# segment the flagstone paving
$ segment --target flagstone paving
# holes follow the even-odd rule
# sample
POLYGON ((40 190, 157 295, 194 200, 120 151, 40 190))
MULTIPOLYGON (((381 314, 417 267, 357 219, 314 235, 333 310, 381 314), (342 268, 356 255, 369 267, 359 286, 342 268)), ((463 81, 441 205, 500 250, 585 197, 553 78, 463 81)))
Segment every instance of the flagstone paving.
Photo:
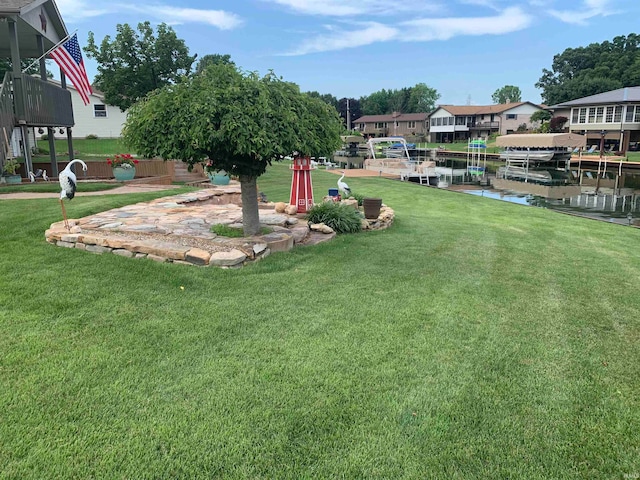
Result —
MULTIPOLYGON (((67 231, 62 222, 55 222, 45 233, 46 240, 59 246, 80 249, 100 254, 109 253, 134 258, 146 258, 158 261, 199 265, 213 265, 225 268, 238 267, 265 257, 272 252, 289 250, 295 245, 310 245, 332 239, 336 233, 326 227, 309 226, 302 216, 277 213, 275 203, 260 204, 259 213, 260 223, 273 229, 271 233, 252 237, 234 238, 219 236, 211 231, 211 225, 220 224, 242 227, 242 215, 240 186, 234 184, 189 193, 166 197, 117 208, 79 219, 70 219, 71 230, 67 231)), ((379 218, 372 220, 363 220, 363 229, 387 228, 393 222, 394 211, 384 205, 379 218)))

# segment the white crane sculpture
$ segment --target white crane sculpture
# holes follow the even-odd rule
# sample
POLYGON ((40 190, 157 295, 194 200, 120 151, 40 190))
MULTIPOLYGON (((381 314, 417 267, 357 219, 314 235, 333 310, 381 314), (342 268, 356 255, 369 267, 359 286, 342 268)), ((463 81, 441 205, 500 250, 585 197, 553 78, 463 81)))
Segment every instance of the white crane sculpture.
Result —
POLYGON ((342 181, 345 176, 345 172, 343 171, 342 170, 342 175, 338 181, 337 183, 338 187, 339 190, 344 192, 345 196, 349 196, 351 193, 351 191, 347 183, 346 183, 342 181))
POLYGON ((74 198, 76 190, 76 176, 70 168, 74 163, 79 163, 83 166, 83 171, 87 171, 87 165, 81 160, 76 159, 71 161, 59 175, 59 181, 61 189, 60 202, 64 220, 64 225, 67 230, 70 231, 70 226, 69 226, 63 201, 65 198, 70 200, 74 198))

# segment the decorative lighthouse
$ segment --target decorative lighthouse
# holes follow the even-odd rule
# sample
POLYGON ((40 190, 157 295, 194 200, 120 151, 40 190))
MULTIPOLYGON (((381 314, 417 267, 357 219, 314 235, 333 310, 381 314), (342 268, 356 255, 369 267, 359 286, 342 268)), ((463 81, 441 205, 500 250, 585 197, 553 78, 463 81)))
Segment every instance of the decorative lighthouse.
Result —
POLYGON ((293 173, 290 200, 290 205, 296 205, 298 213, 306 213, 313 205, 313 193, 311 177, 311 159, 307 156, 298 156, 294 158, 292 167, 293 173))

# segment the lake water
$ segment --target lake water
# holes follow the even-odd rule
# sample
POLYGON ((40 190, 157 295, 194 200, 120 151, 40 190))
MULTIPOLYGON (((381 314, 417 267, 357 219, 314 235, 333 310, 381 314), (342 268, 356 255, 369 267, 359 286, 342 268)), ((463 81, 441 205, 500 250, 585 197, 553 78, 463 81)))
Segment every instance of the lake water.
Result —
POLYGON ((616 196, 602 193, 598 194, 586 193, 572 197, 561 199, 550 199, 534 195, 500 191, 489 189, 476 189, 472 190, 461 190, 465 193, 518 204, 550 209, 628 226, 630 213, 632 219, 640 218, 640 195, 616 196))

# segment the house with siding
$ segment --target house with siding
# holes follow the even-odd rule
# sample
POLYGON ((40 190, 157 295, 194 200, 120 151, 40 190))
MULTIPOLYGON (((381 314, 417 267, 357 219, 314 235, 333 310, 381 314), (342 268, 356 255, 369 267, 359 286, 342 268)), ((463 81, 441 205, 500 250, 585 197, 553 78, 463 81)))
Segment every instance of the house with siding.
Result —
POLYGON ((573 100, 548 107, 554 116, 564 116, 569 119, 568 128, 570 132, 586 135, 588 145, 598 145, 602 143, 604 148, 625 153, 629 150, 638 150, 640 143, 640 86, 627 87, 606 92, 573 100))
POLYGON ((523 125, 527 130, 532 126, 531 117, 536 111, 544 110, 541 106, 530 102, 514 102, 514 103, 480 106, 472 106, 440 105, 429 117, 429 123, 430 141, 439 143, 465 141, 471 138, 487 137, 493 134, 502 135, 514 133, 523 125))
POLYGON ((381 115, 365 115, 353 121, 354 129, 360 132, 366 137, 405 136, 427 134, 427 113, 419 113, 403 114, 396 111, 391 114, 381 115))
MULTIPOLYGON (((79 94, 72 84, 67 83, 67 88, 71 94, 73 113, 75 124, 71 129, 73 138, 84 138, 88 135, 95 135, 99 138, 117 138, 121 136, 122 129, 127 117, 127 113, 121 111, 119 107, 107 104, 104 100, 104 95, 93 88, 93 94, 89 96, 90 102, 89 106, 84 104, 79 94)), ((51 83, 60 84, 54 80, 49 80, 51 83)))

